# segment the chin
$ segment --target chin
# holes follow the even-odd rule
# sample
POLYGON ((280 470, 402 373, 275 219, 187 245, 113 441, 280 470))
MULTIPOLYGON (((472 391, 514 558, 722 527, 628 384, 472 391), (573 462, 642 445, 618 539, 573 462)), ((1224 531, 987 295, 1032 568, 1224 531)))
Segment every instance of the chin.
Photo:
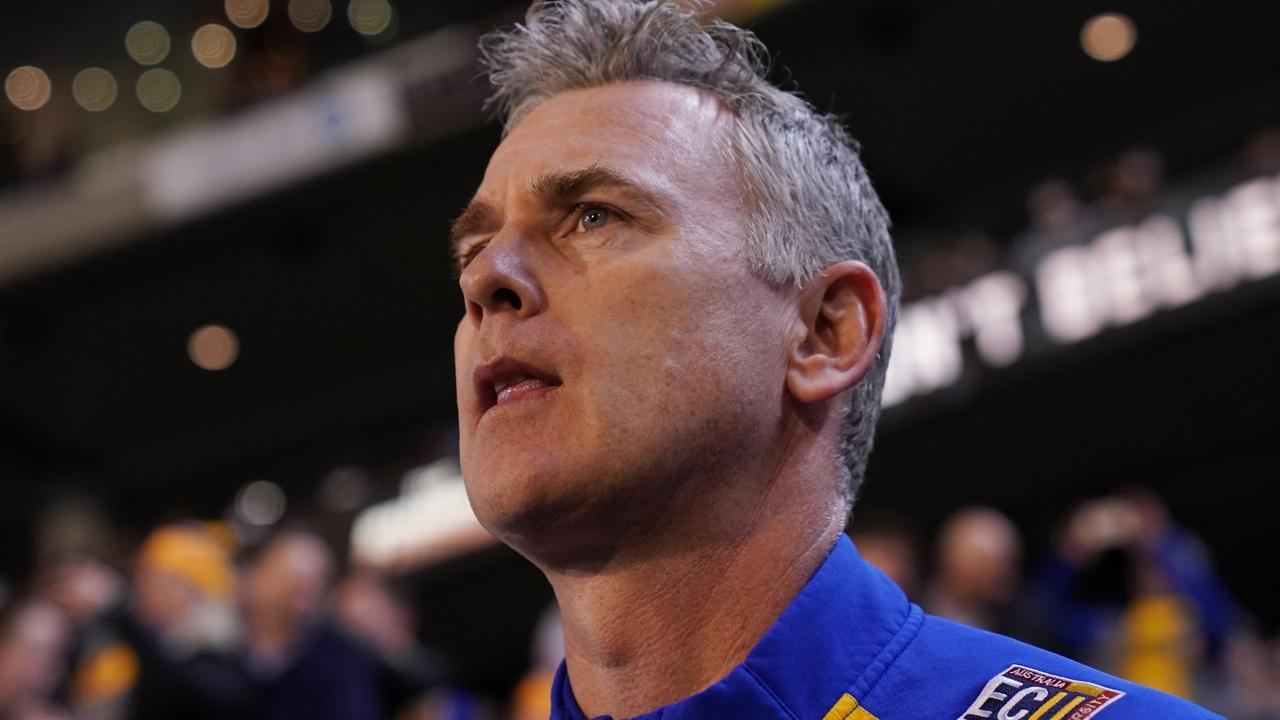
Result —
POLYGON ((579 472, 546 462, 550 458, 508 457, 479 462, 471 472, 465 462, 463 475, 471 505, 481 525, 496 537, 540 567, 575 565, 593 561, 594 554, 611 545, 607 534, 617 529, 616 515, 604 509, 610 504, 599 473, 585 471, 579 472))
POLYGON ((463 462, 463 477, 472 507, 482 525, 504 541, 510 532, 534 522, 535 518, 546 516, 552 506, 566 504, 574 493, 565 486, 565 480, 545 458, 530 457, 525 455, 490 454, 475 462, 463 462))

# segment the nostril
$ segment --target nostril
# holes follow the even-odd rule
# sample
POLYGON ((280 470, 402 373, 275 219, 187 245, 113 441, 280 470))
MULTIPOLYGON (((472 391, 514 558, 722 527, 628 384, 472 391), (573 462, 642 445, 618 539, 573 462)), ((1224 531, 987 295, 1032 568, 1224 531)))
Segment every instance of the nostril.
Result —
POLYGON ((493 301, 496 306, 506 305, 517 311, 521 309, 522 303, 518 294, 510 288, 498 288, 493 294, 493 301))

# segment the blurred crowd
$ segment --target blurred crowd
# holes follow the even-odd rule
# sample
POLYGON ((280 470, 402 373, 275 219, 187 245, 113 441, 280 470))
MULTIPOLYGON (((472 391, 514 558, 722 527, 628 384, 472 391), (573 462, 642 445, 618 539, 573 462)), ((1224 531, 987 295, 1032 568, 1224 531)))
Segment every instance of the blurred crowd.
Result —
POLYGON ((933 553, 926 558, 912 523, 891 513, 856 516, 850 532, 864 557, 892 578, 929 612, 953 621, 1016 637, 1126 678, 1195 701, 1235 720, 1272 720, 1280 718, 1280 637, 1267 638, 1244 609, 1237 605, 1217 575, 1209 551, 1199 539, 1173 521, 1164 503, 1154 493, 1138 488, 1081 503, 1060 522, 1051 545, 1042 557, 1028 558, 1025 544, 1014 523, 995 507, 967 507, 950 515, 939 529, 933 553))
POLYGON ((57 558, 45 563, 28 590, 6 604, 0 622, 0 719, 19 720, 184 718, 192 720, 326 718, 352 720, 387 718, 467 718, 465 697, 448 690, 448 667, 416 642, 413 609, 377 576, 356 572, 339 579, 332 550, 317 536, 302 530, 285 530, 247 552, 239 550, 234 534, 221 523, 180 522, 155 529, 138 548, 128 577, 88 554, 57 558))
MULTIPOLYGON (((487 718, 530 720, 547 717, 551 679, 563 655, 559 614, 549 607, 533 632, 528 673, 507 698, 477 698, 452 685, 448 659, 421 646, 416 634, 417 609, 388 580, 365 569, 343 570, 327 543, 305 529, 285 529, 245 547, 226 524, 186 521, 162 525, 142 540, 124 572, 85 552, 48 558, 23 590, 11 593, 0 614, 0 720, 203 718, 461 720, 487 718)), ((942 522, 929 553, 911 520, 875 509, 856 512, 850 532, 864 557, 895 580, 909 595, 934 615, 1023 639, 1147 685, 1197 701, 1235 720, 1280 720, 1280 638, 1267 638, 1218 579, 1207 546, 1175 522, 1159 497, 1147 490, 1132 489, 1079 504, 1060 521, 1049 550, 1031 558, 1016 525, 997 508, 976 506, 958 510, 942 522)))
POLYGON ((1165 157, 1153 147, 1133 146, 1093 167, 1085 177, 1075 180, 1059 177, 1046 178, 1030 185, 1025 201, 1025 217, 1019 219, 1013 238, 1007 244, 996 239, 998 232, 988 228, 958 227, 931 235, 896 239, 902 274, 904 303, 945 293, 987 273, 1010 267, 1030 273, 1036 261, 1054 248, 1085 243, 1107 229, 1136 221, 1185 202, 1197 190, 1218 191, 1234 182, 1280 174, 1280 127, 1272 125, 1253 130, 1223 166, 1170 186, 1165 157))

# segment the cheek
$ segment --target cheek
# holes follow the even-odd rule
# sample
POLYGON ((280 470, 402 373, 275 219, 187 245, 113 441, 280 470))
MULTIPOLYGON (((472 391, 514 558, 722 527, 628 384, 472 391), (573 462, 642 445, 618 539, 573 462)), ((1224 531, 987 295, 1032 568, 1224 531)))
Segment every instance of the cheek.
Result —
POLYGON ((606 278, 599 285, 610 289, 607 293, 599 297, 592 310, 594 343, 604 362, 608 363, 611 374, 621 373, 636 380, 651 383, 661 380, 675 380, 689 363, 687 357, 696 338, 697 316, 690 310, 696 300, 696 295, 676 279, 661 273, 646 272, 606 278))
POLYGON ((459 321, 455 334, 454 341, 454 347, 455 363, 458 368, 462 368, 465 353, 469 351, 470 344, 475 332, 473 323, 464 315, 459 321))
POLYGON ((470 375, 472 347, 475 335, 475 327, 468 318, 464 316, 456 329, 454 341, 455 379, 458 404, 460 413, 464 411, 464 400, 469 397, 471 390, 470 375))
MULTIPOLYGON (((610 384, 601 390, 609 395, 608 407, 636 416, 683 413, 685 418, 711 411, 711 406, 737 405, 740 382, 748 379, 766 382, 768 356, 768 347, 760 347, 759 322, 750 320, 748 309, 736 300, 740 291, 719 277, 708 277, 703 264, 691 273, 687 267, 662 264, 598 280, 594 286, 609 289, 592 303, 593 334, 597 360, 610 384)), ((670 417, 672 423, 679 424, 680 418, 670 417)))
POLYGON ((471 380, 472 354, 476 331, 469 319, 464 316, 457 328, 454 339, 455 383, 459 433, 459 458, 465 469, 468 464, 477 419, 476 415, 477 409, 473 398, 474 390, 471 380))

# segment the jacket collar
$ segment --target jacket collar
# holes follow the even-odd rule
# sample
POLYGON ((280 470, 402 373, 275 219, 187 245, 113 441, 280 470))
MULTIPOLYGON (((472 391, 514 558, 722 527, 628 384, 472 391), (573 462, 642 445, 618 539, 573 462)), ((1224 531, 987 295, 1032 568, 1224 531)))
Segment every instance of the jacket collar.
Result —
MULTIPOLYGON (((689 698, 636 717, 635 720, 692 720, 696 718, 752 717, 822 718, 846 692, 866 692, 884 669, 878 661, 913 614, 919 614, 893 582, 862 560, 848 537, 842 534, 824 562, 739 666, 721 680, 689 698)), ((554 677, 551 720, 586 720, 573 695, 564 662, 554 677)))

